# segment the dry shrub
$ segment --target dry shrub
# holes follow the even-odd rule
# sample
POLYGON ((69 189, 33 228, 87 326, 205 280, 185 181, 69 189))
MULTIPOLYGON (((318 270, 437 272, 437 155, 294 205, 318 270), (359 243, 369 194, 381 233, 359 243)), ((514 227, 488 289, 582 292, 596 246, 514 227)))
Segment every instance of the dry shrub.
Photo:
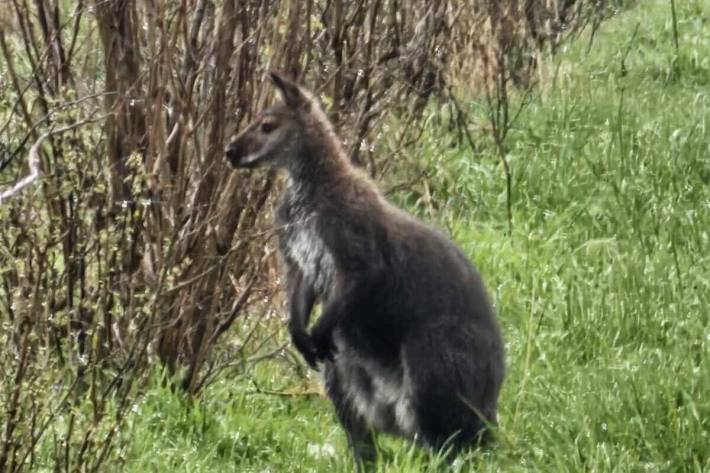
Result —
POLYGON ((588 26, 595 32, 603 19, 613 11, 608 0, 479 0, 473 2, 470 7, 461 5, 452 14, 452 35, 461 41, 451 41, 451 62, 448 70, 453 71, 452 78, 456 85, 475 91, 491 86, 503 67, 509 71, 511 80, 518 85, 527 85, 533 78, 538 55, 546 51, 553 53, 562 42, 571 37, 575 37, 588 26))

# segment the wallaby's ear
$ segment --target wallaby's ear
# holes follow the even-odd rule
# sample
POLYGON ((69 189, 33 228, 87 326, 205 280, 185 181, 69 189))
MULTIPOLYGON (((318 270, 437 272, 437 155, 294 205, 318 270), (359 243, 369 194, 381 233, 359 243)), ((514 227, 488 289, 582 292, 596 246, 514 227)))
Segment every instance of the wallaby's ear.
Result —
POLYGON ((303 93, 299 86, 277 73, 272 71, 270 74, 271 80, 276 87, 285 103, 290 107, 296 109, 306 108, 309 104, 309 100, 303 93))

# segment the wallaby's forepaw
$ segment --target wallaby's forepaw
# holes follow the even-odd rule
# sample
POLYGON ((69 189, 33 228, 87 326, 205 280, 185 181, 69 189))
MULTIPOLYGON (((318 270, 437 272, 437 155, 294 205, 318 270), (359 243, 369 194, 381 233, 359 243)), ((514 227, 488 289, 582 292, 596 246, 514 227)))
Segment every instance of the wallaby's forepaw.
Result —
POLYGON ((333 361, 334 355, 337 351, 337 349, 334 343, 332 331, 316 324, 316 325, 311 332, 311 339, 315 348, 317 361, 324 361, 326 360, 333 361))
POLYGON ((296 348, 311 368, 316 368, 317 358, 317 351, 312 339, 306 331, 299 331, 291 334, 292 340, 296 348))

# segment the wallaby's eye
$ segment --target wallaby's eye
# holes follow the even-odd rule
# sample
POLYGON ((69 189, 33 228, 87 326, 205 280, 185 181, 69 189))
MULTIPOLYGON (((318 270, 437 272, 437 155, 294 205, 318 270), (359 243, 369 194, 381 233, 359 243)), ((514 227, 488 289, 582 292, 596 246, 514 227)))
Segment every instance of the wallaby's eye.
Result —
POLYGON ((276 123, 270 122, 265 122, 261 124, 261 131, 266 134, 270 133, 275 130, 277 127, 276 123))

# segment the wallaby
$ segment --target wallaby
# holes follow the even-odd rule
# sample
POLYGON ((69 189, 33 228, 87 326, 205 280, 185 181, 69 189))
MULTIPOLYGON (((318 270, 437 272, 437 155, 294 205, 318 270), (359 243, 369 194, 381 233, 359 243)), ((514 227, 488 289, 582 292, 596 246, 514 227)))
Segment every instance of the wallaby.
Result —
POLYGON ((326 390, 347 433, 358 471, 374 459, 373 430, 398 435, 435 449, 451 446, 451 452, 479 442, 489 426, 496 424, 497 401, 504 374, 503 342, 481 279, 462 252, 444 236, 386 201, 371 179, 349 161, 331 125, 314 97, 305 89, 273 72, 270 76, 284 102, 266 109, 226 147, 226 157, 234 168, 277 167, 286 171, 286 189, 276 215, 290 317, 288 326, 294 345, 312 367, 323 361, 326 390), (321 300, 321 315, 309 333, 307 327, 315 301, 321 300))

